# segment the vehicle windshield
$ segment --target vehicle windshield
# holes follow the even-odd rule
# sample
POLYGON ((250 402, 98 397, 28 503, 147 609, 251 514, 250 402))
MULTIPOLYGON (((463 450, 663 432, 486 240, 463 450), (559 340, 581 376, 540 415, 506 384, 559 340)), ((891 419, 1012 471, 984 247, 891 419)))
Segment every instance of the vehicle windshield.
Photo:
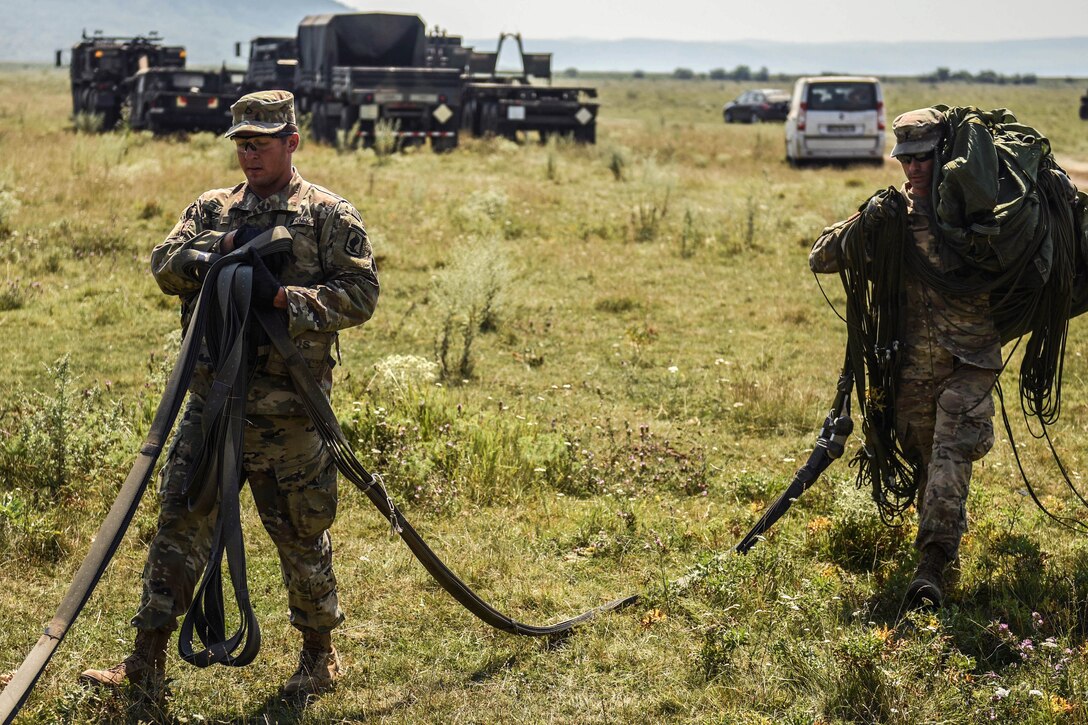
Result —
POLYGON ((870 110, 876 108, 876 98, 875 85, 870 82, 829 82, 827 83, 815 83, 809 86, 808 97, 807 101, 809 110, 859 111, 864 110, 870 110))
POLYGON ((203 75, 199 74, 186 73, 184 74, 174 74, 171 78, 174 89, 196 92, 205 87, 207 78, 203 75))

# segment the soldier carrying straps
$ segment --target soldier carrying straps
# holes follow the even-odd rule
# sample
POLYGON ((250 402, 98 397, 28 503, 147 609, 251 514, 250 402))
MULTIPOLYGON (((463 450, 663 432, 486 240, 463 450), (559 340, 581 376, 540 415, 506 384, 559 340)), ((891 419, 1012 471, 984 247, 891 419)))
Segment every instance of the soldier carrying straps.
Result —
MULTIPOLYGON (((0 696, 0 720, 8 725, 22 707, 52 655, 80 613, 124 536, 181 406, 199 353, 201 341, 210 323, 243 337, 256 321, 286 361, 289 373, 339 471, 368 497, 438 584, 474 615, 498 630, 524 636, 561 636, 599 614, 635 603, 638 595, 626 596, 552 625, 540 626, 521 623, 499 612, 459 579, 436 555, 397 508, 378 477, 369 473, 355 457, 330 405, 289 336, 283 317, 274 311, 248 307, 251 278, 248 256, 255 251, 263 256, 280 251, 283 237, 268 229, 244 248, 217 258, 210 264, 176 363, 141 451, 52 620, 0 696), (210 311, 217 299, 222 318, 213 324, 210 311)), ((205 650, 190 653, 187 659, 201 666, 215 662, 238 667, 252 660, 259 647, 259 628, 248 600, 240 530, 232 532, 237 514, 237 490, 229 481, 222 500, 216 538, 220 549, 210 560, 227 555, 242 622, 232 637, 224 637, 220 569, 209 564, 195 601, 204 602, 188 613, 182 631, 195 632, 204 640, 205 650)), ((221 336, 219 349, 230 351, 221 361, 236 368, 219 375, 220 387, 227 388, 231 377, 243 374, 244 364, 234 365, 234 335, 221 336)), ((193 261, 204 266, 216 254, 193 261)), ((224 467, 228 469, 237 462, 231 458, 224 467)), ((236 431, 225 438, 238 441, 236 431)))

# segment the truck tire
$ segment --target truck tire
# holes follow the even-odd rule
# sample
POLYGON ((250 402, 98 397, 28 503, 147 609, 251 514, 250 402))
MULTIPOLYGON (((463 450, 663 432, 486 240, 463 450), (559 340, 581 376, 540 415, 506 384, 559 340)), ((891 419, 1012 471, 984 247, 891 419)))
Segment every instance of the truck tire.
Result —
POLYGON ((341 112, 339 128, 344 131, 344 139, 346 147, 353 149, 358 147, 359 143, 359 138, 356 132, 356 127, 358 122, 359 112, 358 107, 345 105, 341 112))
POLYGON ((323 141, 326 131, 324 127, 327 121, 326 116, 322 113, 323 105, 315 102, 311 116, 311 136, 312 140, 319 143, 323 141))
POLYGON ((473 136, 479 136, 479 124, 476 117, 478 112, 478 103, 474 98, 465 102, 462 108, 460 126, 463 131, 473 136))
POLYGON ((1079 112, 1080 119, 1084 120, 1088 120, 1088 100, 1083 100, 1079 112))
POLYGON ((431 142, 431 148, 434 153, 446 153, 456 148, 458 144, 459 138, 456 134, 454 137, 432 137, 431 142))
POLYGON ((332 120, 328 114, 326 104, 322 102, 314 104, 314 111, 312 117, 312 135, 315 141, 331 145, 335 145, 336 141, 336 128, 332 120))
POLYGON ((579 143, 590 144, 596 144, 596 125, 595 121, 593 121, 575 130, 574 135, 574 140, 579 143))
POLYGON ((481 107, 480 120, 480 135, 484 137, 492 137, 497 135, 499 122, 498 115, 498 105, 495 103, 486 103, 481 107))

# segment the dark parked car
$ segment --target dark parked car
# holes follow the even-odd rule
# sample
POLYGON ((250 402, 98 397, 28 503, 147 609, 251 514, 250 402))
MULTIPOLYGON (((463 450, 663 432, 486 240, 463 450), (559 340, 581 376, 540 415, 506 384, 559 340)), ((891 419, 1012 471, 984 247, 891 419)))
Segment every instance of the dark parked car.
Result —
POLYGON ((726 123, 742 122, 755 123, 766 121, 784 121, 789 113, 790 95, 787 91, 776 89, 759 89, 745 92, 733 101, 726 104, 723 108, 723 116, 726 123))

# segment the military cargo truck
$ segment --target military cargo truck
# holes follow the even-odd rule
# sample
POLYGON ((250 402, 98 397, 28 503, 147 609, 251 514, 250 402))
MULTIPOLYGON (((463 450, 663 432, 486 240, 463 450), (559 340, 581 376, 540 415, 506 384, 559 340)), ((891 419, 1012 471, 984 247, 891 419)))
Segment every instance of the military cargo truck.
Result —
POLYGON ((225 69, 218 71, 200 71, 172 68, 150 68, 138 71, 129 83, 130 89, 127 98, 130 125, 133 129, 149 130, 155 134, 205 131, 224 133, 231 124, 230 106, 240 96, 237 74, 225 69))
MULTIPOLYGON (((112 130, 121 118, 121 110, 128 91, 126 84, 139 70, 153 67, 166 68, 184 68, 186 53, 182 46, 164 46, 160 37, 154 31, 146 36, 120 37, 103 36, 100 30, 89 36, 84 30, 81 40, 71 48, 70 71, 73 115, 84 113, 100 114, 102 121, 101 130, 112 130)), ((56 62, 61 65, 61 52, 57 51, 56 62)))
MULTIPOLYGON (((295 82, 298 63, 298 51, 297 38, 288 36, 262 36, 251 39, 248 63, 244 83, 245 92, 277 89, 293 91, 295 87, 295 82)), ((241 57, 241 43, 235 43, 235 53, 236 57, 241 57)))
POLYGON ((428 46, 424 23, 418 16, 387 13, 355 13, 306 16, 298 26, 298 76, 295 90, 300 112, 310 112, 313 139, 336 144, 339 135, 365 146, 373 145, 379 132, 391 134, 400 145, 421 144, 429 139, 434 150, 441 151, 456 147, 460 122, 462 75, 461 68, 428 66, 426 57, 428 46))
POLYGON ((501 33, 495 52, 479 52, 468 47, 467 53, 460 53, 448 39, 434 38, 435 56, 448 55, 453 60, 464 57, 462 129, 475 136, 501 136, 515 140, 519 133, 537 133, 542 141, 550 135, 565 135, 583 143, 596 143, 596 123, 599 105, 595 100, 597 93, 595 88, 582 86, 552 86, 551 53, 525 53, 520 33, 501 33), (496 67, 505 42, 511 40, 516 43, 520 69, 501 71, 496 67))

